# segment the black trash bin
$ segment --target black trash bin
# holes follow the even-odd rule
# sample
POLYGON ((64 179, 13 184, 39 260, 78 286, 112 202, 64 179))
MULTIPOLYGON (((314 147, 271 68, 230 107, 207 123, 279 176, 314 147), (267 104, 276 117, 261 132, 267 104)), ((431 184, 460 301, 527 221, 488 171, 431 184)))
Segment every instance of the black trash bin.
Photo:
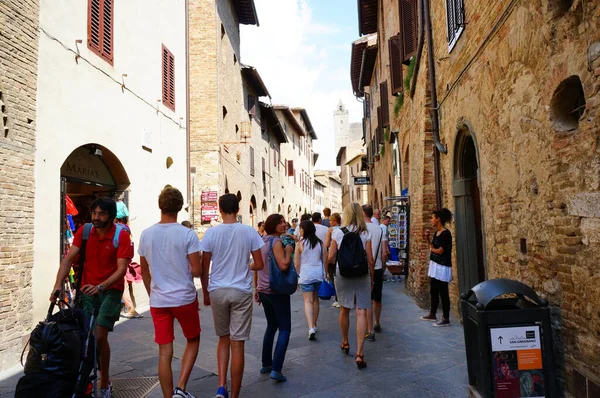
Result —
POLYGON ((558 397, 556 386, 550 313, 547 302, 538 297, 531 287, 512 279, 493 279, 478 284, 467 293, 461 295, 461 301, 469 382, 472 391, 476 391, 481 397, 490 398, 538 397, 558 397))

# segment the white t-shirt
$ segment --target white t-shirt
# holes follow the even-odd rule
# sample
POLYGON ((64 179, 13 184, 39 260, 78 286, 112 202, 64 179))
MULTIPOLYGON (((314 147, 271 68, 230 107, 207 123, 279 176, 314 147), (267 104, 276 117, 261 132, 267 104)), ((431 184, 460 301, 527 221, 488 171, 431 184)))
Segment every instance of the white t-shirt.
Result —
POLYGON ((219 288, 234 288, 247 293, 252 293, 252 276, 249 266, 249 260, 252 252, 258 250, 264 245, 262 237, 252 227, 239 223, 223 224, 208 229, 201 243, 201 250, 212 254, 212 265, 208 289, 209 293, 219 288))
POLYGON ((194 231, 178 223, 157 223, 142 232, 139 243, 138 254, 147 260, 151 276, 150 306, 155 308, 178 307, 190 304, 196 300, 196 290, 190 268, 188 254, 200 252, 200 241, 194 231))
POLYGON ((379 225, 380 223, 378 219, 374 217, 371 218, 371 223, 376 224, 374 225, 379 225))
POLYGON ((388 226, 384 224, 380 224, 380 228, 381 228, 387 239, 388 235, 388 226))
POLYGON ((367 223, 367 228, 371 236, 372 252, 374 260, 376 257, 375 269, 382 269, 382 265, 381 248, 385 244, 387 244, 387 237, 383 232, 382 225, 377 225, 373 223, 367 223), (377 251, 380 253, 377 256, 377 251), (381 243, 379 242, 381 238, 381 243))
POLYGON ((316 233, 315 231, 316 236, 323 242, 324 245, 328 229, 329 228, 325 226, 320 224, 316 224, 312 223, 315 225, 316 233))
MULTIPOLYGON (((337 249, 339 252, 341 245, 344 235, 342 228, 337 228, 332 231, 332 239, 336 241, 337 245, 337 249)), ((360 235, 363 245, 366 251, 366 243, 371 240, 371 234, 367 231, 363 231, 360 235)), ((350 231, 356 231, 356 226, 347 226, 346 228, 350 231)))

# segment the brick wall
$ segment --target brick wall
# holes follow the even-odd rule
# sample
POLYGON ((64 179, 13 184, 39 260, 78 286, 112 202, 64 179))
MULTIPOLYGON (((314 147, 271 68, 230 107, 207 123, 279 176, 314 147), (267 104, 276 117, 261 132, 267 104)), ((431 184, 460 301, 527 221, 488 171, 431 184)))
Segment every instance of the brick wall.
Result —
MULTIPOLYGON (((442 155, 444 201, 453 211, 452 183, 456 170, 455 142, 458 133, 457 122, 468 121, 477 142, 487 278, 505 277, 519 280, 533 287, 539 295, 549 300, 552 310, 558 374, 566 396, 590 397, 597 393, 600 382, 600 312, 600 276, 598 272, 600 217, 600 155, 597 143, 597 129, 600 113, 600 58, 600 1, 576 2, 562 11, 541 1, 511 3, 507 0, 492 2, 465 1, 467 26, 450 54, 446 38, 445 2, 431 2, 434 33, 442 142, 448 146, 448 155, 442 155), (552 125, 553 97, 560 83, 571 76, 578 76, 581 80, 586 103, 577 128, 567 132, 559 132, 552 125), (522 239, 526 244, 526 250, 521 250, 522 239)), ((458 295, 457 283, 451 283, 453 310, 457 311, 458 295)))
POLYGON ((32 316, 31 276, 33 261, 34 166, 38 42, 39 10, 39 0, 8 0, 0 2, 0 104, 2 115, 0 122, 0 204, 0 372, 15 365, 23 346, 23 336, 28 334, 33 323, 32 316))

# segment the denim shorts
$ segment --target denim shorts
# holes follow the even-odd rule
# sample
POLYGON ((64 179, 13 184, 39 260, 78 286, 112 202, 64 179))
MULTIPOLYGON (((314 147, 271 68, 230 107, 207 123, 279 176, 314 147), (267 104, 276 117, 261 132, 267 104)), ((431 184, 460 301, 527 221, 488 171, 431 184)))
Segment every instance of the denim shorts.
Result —
POLYGON ((306 292, 318 292, 321 282, 315 282, 311 283, 305 284, 300 284, 301 289, 303 293, 306 292))

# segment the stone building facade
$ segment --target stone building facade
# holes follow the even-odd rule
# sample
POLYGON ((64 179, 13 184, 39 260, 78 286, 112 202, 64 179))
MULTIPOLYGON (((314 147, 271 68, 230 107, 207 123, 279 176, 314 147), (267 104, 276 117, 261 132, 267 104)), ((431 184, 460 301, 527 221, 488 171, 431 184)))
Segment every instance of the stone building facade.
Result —
POLYGON ((316 170, 314 173, 315 177, 315 181, 317 181, 324 186, 324 207, 331 209, 332 213, 335 212, 341 213, 343 209, 342 204, 342 184, 339 172, 335 170, 316 170))
POLYGON ((256 69, 240 62, 240 24, 259 25, 253 0, 216 0, 200 2, 190 2, 189 20, 190 24, 190 164, 192 171, 193 198, 192 203, 194 226, 201 232, 211 224, 202 220, 202 192, 216 192, 217 196, 227 192, 236 194, 240 199, 240 221, 255 226, 270 214, 277 212, 287 217, 298 216, 312 207, 312 171, 314 167, 312 141, 316 137, 304 108, 291 108, 287 106, 272 106, 270 95, 256 69), (296 174, 290 174, 288 161, 293 161, 296 174))
POLYGON ((24 342, 23 337, 28 334, 33 323, 32 298, 33 236, 33 228, 22 228, 33 224, 34 204, 34 175, 36 136, 36 100, 40 1, 33 0, 23 1, 9 0, 0 3, 0 24, 2 31, 0 38, 0 169, 0 245, 0 372, 17 364, 24 342))
POLYGON ((314 199, 313 187, 314 183, 314 167, 316 158, 313 146, 313 142, 317 137, 309 117, 305 109, 298 107, 291 108, 286 105, 276 105, 272 106, 276 110, 279 122, 283 129, 287 138, 287 142, 281 145, 281 158, 285 167, 282 179, 281 213, 287 218, 299 218, 303 214, 312 212, 314 199))
MULTIPOLYGON (((212 1, 189 2, 189 26, 190 128, 190 166, 195 173, 192 173, 194 226, 199 229, 202 225, 202 192, 217 192, 221 195, 227 189, 234 193, 238 192, 227 186, 232 178, 226 179, 223 166, 229 158, 228 147, 235 146, 233 167, 239 162, 245 174, 250 165, 250 152, 241 143, 246 140, 242 135, 242 123, 251 121, 247 110, 243 87, 240 54, 240 24, 258 25, 258 18, 253 0, 210 0, 212 1)), ((240 208, 243 221, 251 220, 250 213, 252 194, 241 196, 240 208)))
MULTIPOLYGON (((551 304, 559 385, 565 397, 596 397, 600 390, 600 312, 600 281, 598 271, 600 209, 599 153, 596 138, 600 116, 600 1, 536 1, 524 2, 504 0, 494 2, 458 1, 410 1, 417 9, 412 21, 399 17, 398 2, 383 0, 362 0, 359 4, 359 25, 362 34, 376 34, 380 37, 377 55, 384 67, 374 65, 370 83, 360 82, 352 76, 356 94, 373 92, 397 70, 389 56, 389 40, 409 22, 421 21, 423 6, 430 5, 433 65, 428 62, 427 25, 416 23, 412 72, 406 64, 399 68, 409 83, 402 89, 404 104, 393 114, 397 99, 390 96, 390 138, 400 151, 401 180, 395 185, 408 189, 411 200, 411 258, 406 290, 424 307, 428 305, 427 248, 422 236, 429 223, 429 213, 441 204, 456 215, 450 228, 454 236, 453 271, 455 279, 450 285, 453 314, 458 315, 459 295, 481 281, 501 277, 519 280, 531 287, 551 304), (418 52, 419 42, 423 42, 422 53, 418 52)), ((381 156, 382 166, 374 165, 376 190, 386 183, 394 161, 381 156)), ((390 144, 386 138, 385 155, 390 144)))

